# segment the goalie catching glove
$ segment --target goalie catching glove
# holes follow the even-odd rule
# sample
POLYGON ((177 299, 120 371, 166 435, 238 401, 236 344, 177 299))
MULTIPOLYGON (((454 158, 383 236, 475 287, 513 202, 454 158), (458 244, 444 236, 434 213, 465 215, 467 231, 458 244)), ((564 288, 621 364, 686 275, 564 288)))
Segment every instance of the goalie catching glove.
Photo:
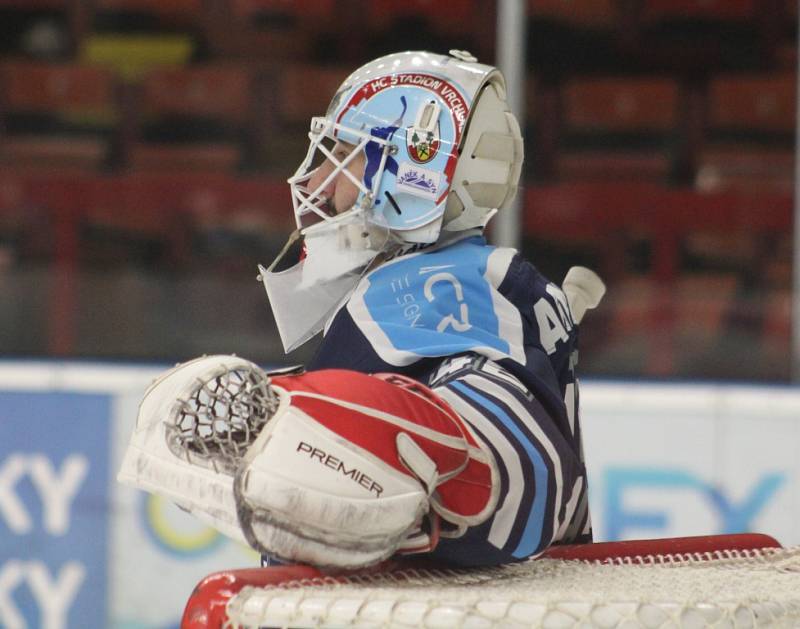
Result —
POLYGON ((237 357, 215 356, 192 361, 168 373, 147 392, 119 479, 166 496, 230 536, 246 539, 255 549, 283 559, 349 569, 375 563, 398 552, 430 551, 436 544, 439 517, 458 530, 484 522, 494 511, 498 497, 499 476, 492 454, 478 441, 467 424, 437 395, 415 381, 393 374, 368 375, 344 370, 325 370, 296 375, 268 375, 255 365, 237 357))

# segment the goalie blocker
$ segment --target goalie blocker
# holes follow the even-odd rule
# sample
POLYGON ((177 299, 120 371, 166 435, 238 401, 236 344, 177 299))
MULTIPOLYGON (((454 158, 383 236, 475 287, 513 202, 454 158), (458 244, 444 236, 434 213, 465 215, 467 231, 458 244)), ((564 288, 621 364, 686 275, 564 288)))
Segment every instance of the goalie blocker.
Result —
POLYGON ((491 453, 453 409, 429 389, 411 379, 391 374, 368 375, 344 370, 324 370, 302 374, 269 376, 254 364, 233 356, 210 356, 177 367, 157 380, 146 393, 119 477, 121 481, 166 496, 211 525, 265 553, 285 560, 351 569, 377 562, 399 552, 431 551, 437 545, 440 517, 448 529, 460 531, 488 520, 496 508, 499 489, 498 468, 491 453))

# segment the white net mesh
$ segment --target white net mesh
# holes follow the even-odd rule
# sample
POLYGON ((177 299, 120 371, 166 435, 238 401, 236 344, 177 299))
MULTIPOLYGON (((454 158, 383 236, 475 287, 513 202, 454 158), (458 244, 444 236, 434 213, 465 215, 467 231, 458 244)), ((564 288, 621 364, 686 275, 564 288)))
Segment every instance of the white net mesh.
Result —
POLYGON ((429 628, 550 627, 800 627, 800 547, 788 549, 767 549, 759 551, 725 551, 695 555, 657 555, 612 561, 608 563, 543 559, 495 568, 469 571, 412 570, 365 577, 352 577, 343 583, 328 579, 313 579, 257 588, 248 586, 227 603, 227 618, 229 627, 425 627, 429 628))

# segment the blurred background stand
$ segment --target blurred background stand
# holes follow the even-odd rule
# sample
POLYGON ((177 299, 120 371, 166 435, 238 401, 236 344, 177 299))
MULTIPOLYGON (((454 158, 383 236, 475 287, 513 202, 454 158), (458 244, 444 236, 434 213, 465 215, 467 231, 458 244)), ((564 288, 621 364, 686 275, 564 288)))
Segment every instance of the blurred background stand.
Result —
POLYGON ((604 305, 584 325, 581 367, 586 375, 787 381, 792 378, 792 309, 798 281, 792 270, 797 251, 792 229, 797 115, 797 5, 793 0, 541 0, 370 2, 355 0, 0 0, 0 186, 0 244, 3 282, 9 291, 0 308, 0 351, 7 356, 178 360, 209 351, 237 352, 269 364, 303 362, 314 348, 283 357, 262 289, 254 279, 256 264, 269 262, 292 226, 286 181, 306 152, 309 117, 325 112, 331 94, 352 69, 371 57, 401 49, 466 50, 503 68, 526 141, 526 159, 516 207, 495 219, 491 237, 518 248, 556 283, 573 263, 594 267, 610 286, 604 305), (233 294, 241 305, 234 313, 224 307, 233 294), (178 294, 191 308, 176 306, 178 294))

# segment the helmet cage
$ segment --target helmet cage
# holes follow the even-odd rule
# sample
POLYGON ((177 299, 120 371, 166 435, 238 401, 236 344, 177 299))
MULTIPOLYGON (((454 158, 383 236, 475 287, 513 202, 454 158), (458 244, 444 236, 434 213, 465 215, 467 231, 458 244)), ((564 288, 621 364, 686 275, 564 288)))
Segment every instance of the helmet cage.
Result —
POLYGON ((326 223, 339 222, 344 216, 359 212, 365 212, 372 207, 378 191, 388 155, 393 151, 390 140, 377 137, 367 132, 352 128, 324 117, 314 117, 311 121, 310 130, 308 134, 310 142, 307 153, 294 175, 288 179, 297 227, 301 232, 321 221, 308 222, 308 215, 312 214, 326 223), (354 205, 335 217, 330 215, 323 207, 328 201, 322 193, 340 173, 355 185, 359 192, 358 199, 354 205), (377 171, 373 177, 371 189, 347 168, 360 152, 371 142, 382 147, 381 158, 377 171), (327 139, 339 141, 342 135, 357 140, 352 151, 343 159, 339 160, 323 142, 327 139), (317 169, 312 166, 318 152, 333 165, 331 172, 311 191, 307 185, 317 169))

